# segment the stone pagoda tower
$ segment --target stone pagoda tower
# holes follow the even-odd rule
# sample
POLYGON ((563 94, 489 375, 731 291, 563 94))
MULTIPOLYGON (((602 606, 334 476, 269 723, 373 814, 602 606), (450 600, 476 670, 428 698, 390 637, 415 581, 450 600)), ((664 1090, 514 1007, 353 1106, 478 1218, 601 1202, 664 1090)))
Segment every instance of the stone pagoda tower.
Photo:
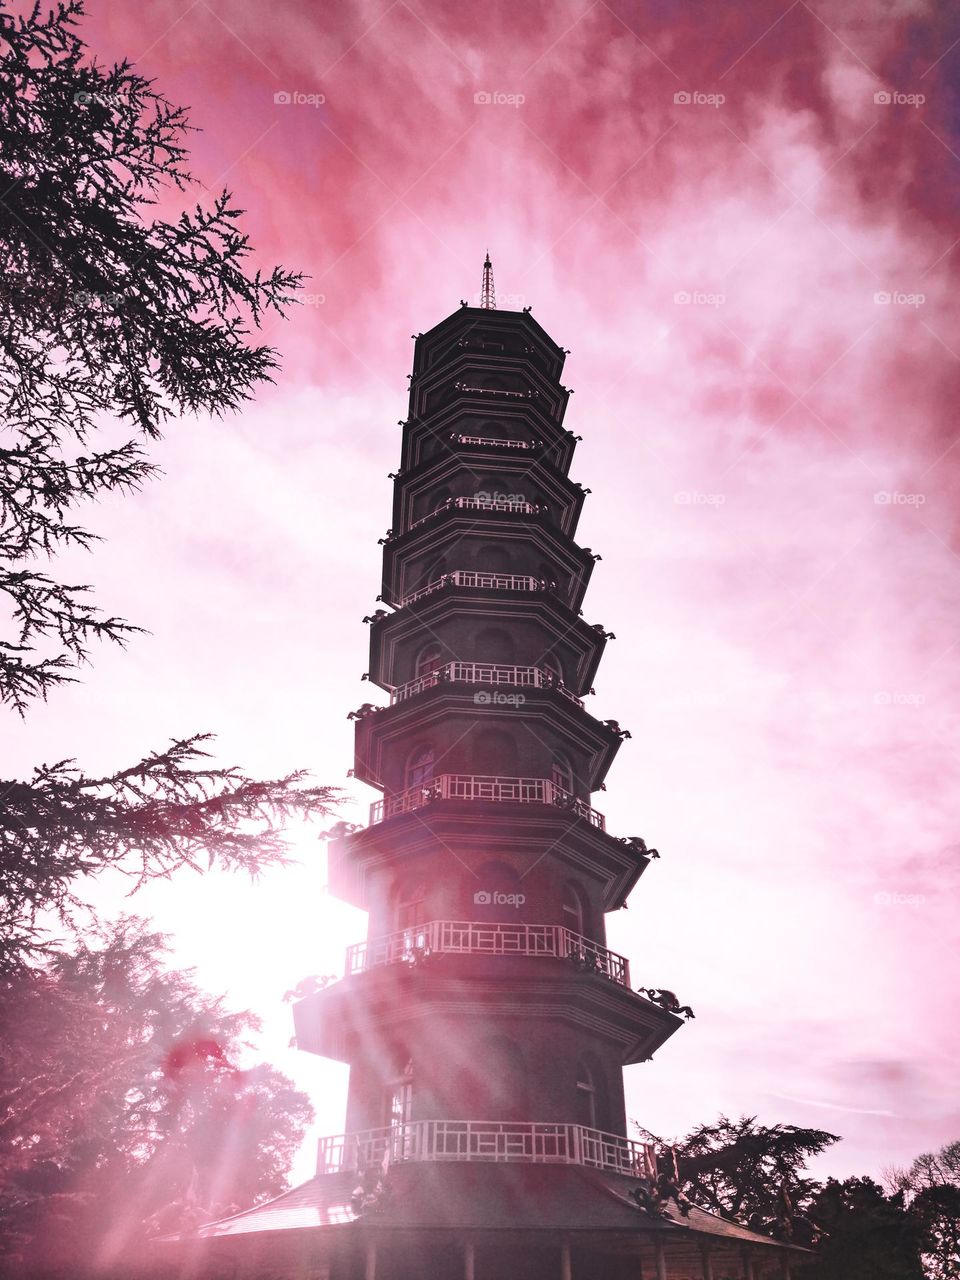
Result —
POLYGON ((351 1066, 345 1135, 321 1140, 317 1178, 271 1203, 203 1230, 211 1259, 230 1260, 241 1275, 340 1280, 610 1280, 788 1276, 790 1249, 671 1199, 671 1179, 650 1147, 628 1137, 621 1069, 648 1060, 691 1014, 669 992, 634 988, 627 959, 606 947, 605 914, 621 908, 654 854, 640 838, 613 835, 592 803, 626 734, 614 720, 598 721, 586 703, 610 632, 583 617, 582 605, 597 556, 575 540, 586 489, 569 476, 578 438, 563 426, 570 391, 561 383, 565 354, 528 312, 497 310, 488 257, 481 306, 462 307, 417 340, 385 551, 379 609, 370 618, 369 679, 390 701, 356 711, 355 775, 381 792, 363 828, 338 823, 329 847, 331 892, 370 914, 367 939, 348 949, 344 979, 307 992, 294 1009, 298 1046, 351 1066))

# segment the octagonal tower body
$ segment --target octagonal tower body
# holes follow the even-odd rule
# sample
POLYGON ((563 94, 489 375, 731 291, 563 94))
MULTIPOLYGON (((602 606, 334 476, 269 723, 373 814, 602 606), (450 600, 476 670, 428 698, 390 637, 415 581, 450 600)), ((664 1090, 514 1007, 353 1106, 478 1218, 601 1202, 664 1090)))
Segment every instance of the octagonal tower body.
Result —
POLYGON ((681 1021, 631 988, 628 962, 606 949, 605 913, 620 907, 648 862, 638 845, 610 835, 591 802, 620 746, 622 731, 590 714, 585 703, 609 633, 581 616, 595 556, 575 540, 585 490, 569 474, 577 439, 562 425, 570 392, 560 383, 565 354, 528 313, 464 307, 418 338, 389 532, 384 544, 381 608, 371 621, 369 678, 390 695, 389 706, 361 708, 356 724, 355 775, 383 792, 366 827, 332 841, 330 883, 335 895, 369 912, 368 939, 348 955, 348 979, 301 1002, 295 1010, 299 1046, 351 1064, 347 1130, 361 1132, 418 1122, 506 1121, 571 1124, 625 1137, 622 1066, 649 1058, 681 1021))

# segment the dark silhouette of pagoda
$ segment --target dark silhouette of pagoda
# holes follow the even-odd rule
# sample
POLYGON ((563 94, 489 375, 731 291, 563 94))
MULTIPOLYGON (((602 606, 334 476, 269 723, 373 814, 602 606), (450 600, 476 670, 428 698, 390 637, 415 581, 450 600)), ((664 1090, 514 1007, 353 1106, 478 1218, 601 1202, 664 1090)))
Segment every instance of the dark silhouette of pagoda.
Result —
POLYGON ((620 908, 655 854, 641 838, 613 836, 592 803, 626 734, 615 721, 595 719, 585 704, 610 632, 583 619, 581 607, 597 556, 574 540, 586 490, 569 475, 577 438, 563 424, 569 393, 561 383, 565 354, 528 313, 497 309, 488 257, 480 306, 463 306, 416 341, 409 407, 383 560, 382 608, 370 616, 369 680, 389 694, 389 705, 364 704, 356 713, 355 775, 382 792, 364 828, 338 824, 330 841, 330 888, 338 897, 369 912, 368 938, 348 951, 344 979, 324 985, 305 983, 294 1013, 299 1047, 351 1065, 345 1134, 321 1140, 317 1178, 265 1205, 203 1229, 197 1263, 215 1274, 295 1276, 308 1280, 622 1280, 788 1276, 792 1249, 692 1207, 678 1196, 669 1160, 628 1135, 621 1068, 645 1061, 693 1014, 668 991, 633 989, 628 961, 606 947, 605 914, 620 908))

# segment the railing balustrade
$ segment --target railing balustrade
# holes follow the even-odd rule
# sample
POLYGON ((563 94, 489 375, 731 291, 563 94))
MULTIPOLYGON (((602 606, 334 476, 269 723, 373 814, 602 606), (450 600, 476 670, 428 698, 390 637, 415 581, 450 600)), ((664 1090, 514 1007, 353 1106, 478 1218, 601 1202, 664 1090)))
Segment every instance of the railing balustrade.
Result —
POLYGON ((410 529, 416 528, 430 521, 442 513, 452 509, 464 509, 512 513, 539 514, 547 509, 541 504, 536 504, 521 500, 498 500, 475 497, 459 497, 447 499, 427 514, 411 523, 410 529))
POLYGON ((653 1145, 577 1124, 456 1120, 426 1120, 403 1123, 391 1127, 320 1138, 318 1157, 318 1175, 349 1171, 360 1174, 373 1167, 411 1162, 447 1162, 573 1164, 644 1179, 656 1174, 656 1153, 653 1145))
POLYGON ((442 774, 430 780, 375 802, 371 805, 369 821, 371 825, 402 813, 413 811, 439 800, 455 799, 513 803, 534 803, 550 805, 576 814, 601 830, 606 830, 603 815, 549 779, 450 774, 442 774))
POLYGON ((629 963, 626 958, 563 926, 514 922, 491 923, 474 921, 436 920, 348 947, 345 970, 347 976, 385 965, 409 962, 434 954, 540 957, 571 959, 581 967, 626 987, 630 987, 629 963))
POLYGON ((505 685, 518 687, 554 689, 579 707, 583 707, 583 701, 570 692, 554 673, 548 669, 532 665, 523 666, 455 661, 436 668, 398 687, 391 692, 391 706, 444 682, 458 682, 498 686, 505 685))
POLYGON ((459 382, 454 383, 454 390, 469 394, 492 395, 518 399, 531 399, 539 396, 539 392, 531 389, 523 391, 518 391, 501 388, 481 387, 459 382))
POLYGON ((475 436, 454 433, 449 437, 453 441, 460 444, 523 450, 534 450, 543 446, 541 441, 514 440, 502 438, 475 436))
POLYGON ((527 575, 518 575, 459 570, 444 574, 434 582, 409 594, 400 601, 401 608, 419 599, 449 586, 501 590, 542 591, 547 590, 550 584, 543 580, 527 575))

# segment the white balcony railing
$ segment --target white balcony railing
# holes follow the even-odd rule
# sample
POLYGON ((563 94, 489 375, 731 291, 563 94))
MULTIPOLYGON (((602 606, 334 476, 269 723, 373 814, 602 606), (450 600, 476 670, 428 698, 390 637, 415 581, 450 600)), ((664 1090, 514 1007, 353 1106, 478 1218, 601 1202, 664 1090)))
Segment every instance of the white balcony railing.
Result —
POLYGON ((585 705, 583 701, 570 692, 554 673, 547 669, 533 665, 523 666, 455 661, 444 665, 394 689, 391 694, 391 706, 444 682, 459 682, 482 685, 553 689, 581 708, 585 705))
POLYGON ((536 504, 525 501, 499 500, 475 497, 460 497, 447 499, 427 514, 410 524, 411 529, 421 526, 447 510, 458 509, 529 514, 538 514, 545 510, 542 504, 536 504))
POLYGON ((346 954, 346 975, 350 976, 380 966, 406 962, 433 954, 540 957, 570 959, 585 969, 630 988, 629 962, 626 958, 563 926, 513 922, 495 923, 437 920, 349 947, 346 954))
POLYGON ((454 390, 469 394, 500 396, 517 399, 531 399, 539 396, 539 392, 529 389, 521 391, 498 388, 484 387, 472 385, 457 381, 454 385, 454 390))
POLYGON ((458 570, 443 575, 435 581, 403 598, 400 603, 401 608, 417 600, 449 586, 499 590, 524 591, 542 591, 547 589, 550 584, 543 580, 530 576, 458 570))
POLYGON ((418 809, 439 800, 475 800, 504 803, 532 803, 550 805, 575 814, 601 830, 606 830, 603 815, 549 779, 450 774, 442 774, 420 784, 371 804, 369 821, 372 825, 391 817, 418 809))
POLYGON ((534 450, 542 446, 542 442, 475 436, 453 433, 449 439, 459 444, 522 450, 534 450))
POLYGON ((360 1174, 387 1161, 388 1165, 411 1162, 456 1162, 557 1164, 580 1165, 639 1178, 656 1176, 656 1156, 652 1145, 577 1124, 450 1120, 424 1120, 383 1128, 322 1138, 319 1143, 318 1175, 349 1171, 360 1174))

